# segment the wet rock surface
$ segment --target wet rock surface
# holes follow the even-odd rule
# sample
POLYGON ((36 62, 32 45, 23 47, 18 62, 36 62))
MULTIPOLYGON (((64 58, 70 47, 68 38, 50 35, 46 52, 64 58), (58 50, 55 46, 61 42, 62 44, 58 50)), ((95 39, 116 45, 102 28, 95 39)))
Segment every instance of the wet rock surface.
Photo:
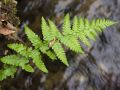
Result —
MULTIPOLYGON (((18 73, 15 78, 16 79, 8 79, 2 82, 2 85, 1 90, 119 90, 120 88, 120 47, 119 49, 120 43, 120 32, 119 34, 120 27, 119 23, 117 25, 107 28, 105 32, 104 32, 98 37, 96 42, 94 43, 93 44, 93 48, 91 52, 90 53, 83 56, 68 52, 67 54, 70 65, 69 67, 65 67, 65 66, 58 62, 53 63, 49 62, 47 63, 49 71, 49 73, 45 74, 39 71, 37 71, 34 73, 30 74, 23 71, 18 73)), ((120 19, 120 0, 22 0, 18 1, 18 14, 22 20, 20 21, 24 22, 28 21, 30 26, 36 33, 40 35, 40 24, 41 16, 52 19, 56 22, 59 27, 63 21, 63 17, 66 13, 70 13, 71 17, 75 15, 82 16, 86 17, 90 19, 95 18, 108 18, 119 22, 120 19)))

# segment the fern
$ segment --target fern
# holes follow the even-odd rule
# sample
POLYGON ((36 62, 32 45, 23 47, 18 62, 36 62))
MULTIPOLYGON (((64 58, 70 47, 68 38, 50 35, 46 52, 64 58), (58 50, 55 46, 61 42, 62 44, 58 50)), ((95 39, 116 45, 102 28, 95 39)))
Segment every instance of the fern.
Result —
POLYGON ((32 48, 27 48, 29 47, 25 46, 22 44, 14 43, 16 44, 8 44, 8 47, 13 50, 25 57, 28 58, 29 56, 29 54, 32 50, 32 48))
POLYGON ((86 36, 83 30, 85 29, 83 29, 84 27, 84 22, 82 18, 81 17, 79 21, 78 17, 75 16, 73 19, 72 30, 72 36, 76 36, 75 37, 80 39, 82 43, 83 42, 85 45, 90 46, 90 44, 87 38, 86 37, 86 36))
POLYGON ((37 68, 44 72, 48 72, 48 71, 42 59, 43 59, 41 55, 44 54, 50 57, 50 59, 55 60, 57 56, 57 58, 63 63, 68 66, 69 65, 67 59, 63 45, 64 45, 70 49, 71 50, 78 53, 83 54, 84 52, 82 47, 80 43, 81 41, 85 45, 89 47, 91 46, 90 41, 91 40, 95 41, 99 33, 103 32, 105 28, 111 25, 115 24, 115 22, 109 20, 103 19, 92 20, 90 21, 84 18, 78 18, 76 15, 73 19, 73 22, 70 22, 70 17, 68 13, 64 18, 64 22, 63 23, 61 33, 58 28, 53 21, 49 20, 46 21, 42 16, 42 22, 41 27, 42 31, 43 39, 42 39, 36 34, 26 25, 25 26, 25 33, 32 44, 33 47, 29 47, 22 44, 14 43, 16 44, 8 44, 8 47, 18 53, 15 55, 9 55, 2 58, 1 59, 0 61, 6 65, 8 66, 6 67, 1 70, 0 71, 0 80, 2 80, 9 76, 13 76, 15 73, 17 69, 18 66, 28 72, 33 72, 34 70, 33 64, 32 67, 30 63, 30 62, 34 63, 37 68))
POLYGON ((84 22, 85 25, 83 26, 86 28, 83 28, 84 32, 86 34, 86 38, 87 37, 95 41, 96 39, 97 33, 92 29, 90 29, 90 24, 86 18, 84 22))
POLYGON ((71 33, 71 27, 69 14, 67 14, 64 19, 63 28, 63 35, 67 35, 71 33))
POLYGON ((28 59, 19 55, 9 55, 11 56, 6 56, 2 58, 1 57, 1 62, 2 62, 9 65, 18 66, 25 70, 29 72, 33 72, 34 71, 32 67, 27 63, 29 63, 28 59), (28 64, 28 65, 27 66, 27 64, 28 64))
POLYGON ((66 65, 68 66, 68 64, 66 56, 64 50, 59 42, 57 41, 52 47, 52 48, 56 54, 59 59, 66 65))
POLYGON ((50 37, 52 41, 55 37, 56 38, 59 40, 63 37, 62 36, 55 24, 51 21, 49 19, 49 28, 50 26, 51 37, 50 37))
POLYGON ((42 40, 39 40, 41 39, 37 36, 39 35, 37 35, 33 32, 32 31, 29 27, 25 26, 25 32, 28 38, 31 42, 32 44, 35 48, 36 49, 40 48, 40 45, 42 45, 42 40))
POLYGON ((0 81, 4 80, 5 79, 10 76, 13 77, 14 77, 14 75, 16 72, 16 67, 12 66, 8 66, 4 67, 4 69, 0 70, 0 81))
POLYGON ((41 26, 42 29, 43 39, 47 41, 51 41, 52 39, 51 38, 52 36, 50 35, 52 35, 49 27, 47 23, 43 17, 42 18, 42 28, 41 26))
POLYGON ((79 44, 79 43, 76 37, 75 37, 71 35, 66 35, 68 36, 64 36, 61 41, 62 43, 71 49, 71 50, 79 53, 83 53, 83 51, 80 45, 79 44))
POLYGON ((45 65, 44 65, 43 61, 42 61, 40 56, 41 56, 39 52, 36 50, 32 50, 32 48, 25 46, 22 44, 8 44, 8 47, 12 49, 21 55, 27 58, 32 58, 34 63, 35 63, 36 66, 44 72, 48 72, 45 65), (39 66, 38 67, 38 65, 39 65, 39 66))
MULTIPOLYGON (((61 34, 60 32, 53 22, 49 20, 49 24, 48 25, 44 18, 42 18, 42 28, 43 36, 48 37, 50 38, 44 40, 50 43, 50 45, 55 53, 57 52, 58 53, 58 51, 63 54, 63 51, 60 46, 61 46, 60 43, 65 45, 71 49, 73 51, 80 53, 84 53, 82 47, 79 43, 78 39, 86 45, 90 47, 91 45, 89 39, 94 40, 95 42, 96 38, 100 32, 102 32, 101 28, 102 29, 105 29, 106 27, 111 25, 115 23, 109 20, 101 19, 99 19, 90 21, 86 19, 80 18, 79 20, 77 16, 74 17, 72 25, 71 26, 70 19, 70 18, 68 14, 67 14, 64 19, 64 21, 62 29, 63 29, 61 34), (57 44, 59 48, 57 48, 56 44, 57 42, 57 44), (50 34, 49 35, 49 36, 46 35, 50 34), (46 30, 47 29, 49 30, 46 30)), ((60 56, 61 54, 56 54, 63 63, 66 64, 65 62, 68 62, 63 60, 66 60, 66 57, 60 56)))
POLYGON ((34 72, 34 69, 30 66, 32 65, 27 64, 25 65, 23 65, 22 68, 23 69, 28 72, 34 72))
POLYGON ((78 17, 76 15, 73 19, 72 27, 72 31, 73 35, 77 35, 75 34, 78 33, 79 25, 78 17))
POLYGON ((33 60, 33 61, 38 68, 44 72, 48 72, 48 69, 47 71, 46 67, 41 59, 40 51, 39 53, 37 50, 33 50, 30 56, 33 60))
MULTIPOLYGON (((35 48, 35 49, 39 49, 40 51, 48 56, 52 59, 55 60, 53 59, 57 59, 56 58, 53 52, 49 51, 46 50, 50 49, 48 47, 48 43, 46 42, 42 42, 42 40, 38 37, 39 36, 35 34, 29 27, 25 26, 25 32, 28 38, 31 42, 32 44, 35 48)), ((46 25, 46 27, 47 27, 47 26, 46 25)))

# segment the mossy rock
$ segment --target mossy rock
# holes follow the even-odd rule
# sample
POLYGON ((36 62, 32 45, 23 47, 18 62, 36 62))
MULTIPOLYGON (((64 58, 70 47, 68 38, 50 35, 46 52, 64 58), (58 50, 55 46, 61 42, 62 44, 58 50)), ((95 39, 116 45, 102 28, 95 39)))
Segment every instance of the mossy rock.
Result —
POLYGON ((6 20, 14 26, 17 27, 18 26, 20 22, 18 17, 16 15, 17 12, 16 8, 17 2, 14 0, 1 0, 0 3, 0 13, 1 11, 0 16, 0 21, 2 19, 6 20))

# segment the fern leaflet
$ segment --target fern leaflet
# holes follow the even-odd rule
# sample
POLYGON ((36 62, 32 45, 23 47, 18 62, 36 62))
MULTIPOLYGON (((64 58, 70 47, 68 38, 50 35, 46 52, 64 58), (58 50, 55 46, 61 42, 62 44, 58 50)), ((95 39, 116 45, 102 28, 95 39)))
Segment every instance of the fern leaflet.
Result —
POLYGON ((42 45, 42 40, 39 39, 41 38, 37 37, 39 36, 35 34, 30 28, 25 25, 25 32, 28 38, 31 42, 35 48, 36 49, 37 49, 41 46, 39 45, 42 45))
POLYGON ((14 44, 8 44, 8 47, 13 50, 25 57, 28 58, 30 53, 32 52, 32 48, 28 48, 28 47, 22 44, 18 44, 16 43, 14 44))
POLYGON ((9 44, 8 47, 12 49, 23 56, 27 58, 32 58, 37 67, 43 71, 43 72, 47 72, 47 70, 43 62, 42 63, 40 52, 39 52, 36 50, 32 50, 32 48, 29 48, 25 46, 22 44, 9 44))
POLYGON ((63 30, 63 35, 66 35, 71 33, 71 29, 70 18, 69 14, 68 14, 64 17, 63 30))
POLYGON ((51 34, 49 27, 47 23, 43 17, 42 18, 42 25, 41 25, 43 37, 44 40, 51 41, 52 40, 51 37, 52 37, 51 34))
POLYGON ((33 72, 34 71, 33 68, 29 65, 29 69, 27 69, 28 65, 26 66, 27 63, 29 63, 29 60, 26 58, 19 55, 8 55, 10 56, 6 56, 2 58, 1 57, 1 62, 2 62, 9 65, 18 66, 23 68, 21 69, 24 69, 29 72, 33 72), (31 67, 31 70, 30 68, 31 67))
POLYGON ((53 46, 52 47, 52 48, 56 54, 59 59, 66 65, 68 66, 68 64, 66 56, 64 50, 59 42, 57 42, 59 41, 55 42, 53 46))
POLYGON ((39 53, 37 50, 33 50, 31 54, 31 59, 32 57, 33 61, 38 68, 44 72, 48 73, 47 72, 49 71, 45 68, 47 67, 45 66, 43 61, 41 59, 40 51, 39 53))
POLYGON ((83 53, 83 51, 76 37, 75 37, 71 35, 66 35, 68 36, 64 36, 61 40, 62 43, 71 49, 71 50, 79 53, 83 53))
POLYGON ((4 69, 0 70, 0 81, 4 80, 5 79, 10 76, 13 77, 14 77, 14 75, 16 72, 16 67, 12 66, 6 66, 8 67, 4 67, 4 69))

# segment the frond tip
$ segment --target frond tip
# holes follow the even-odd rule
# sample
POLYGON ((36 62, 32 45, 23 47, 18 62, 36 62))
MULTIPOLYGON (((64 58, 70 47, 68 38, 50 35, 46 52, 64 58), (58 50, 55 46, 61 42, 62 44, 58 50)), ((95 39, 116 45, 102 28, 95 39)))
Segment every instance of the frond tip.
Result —
POLYGON ((68 13, 64 18, 63 29, 63 35, 69 35, 67 34, 71 33, 71 28, 70 17, 68 13))
POLYGON ((33 32, 26 24, 25 26, 25 32, 28 38, 36 49, 40 48, 40 45, 42 45, 42 41, 38 36, 38 35, 33 32))

